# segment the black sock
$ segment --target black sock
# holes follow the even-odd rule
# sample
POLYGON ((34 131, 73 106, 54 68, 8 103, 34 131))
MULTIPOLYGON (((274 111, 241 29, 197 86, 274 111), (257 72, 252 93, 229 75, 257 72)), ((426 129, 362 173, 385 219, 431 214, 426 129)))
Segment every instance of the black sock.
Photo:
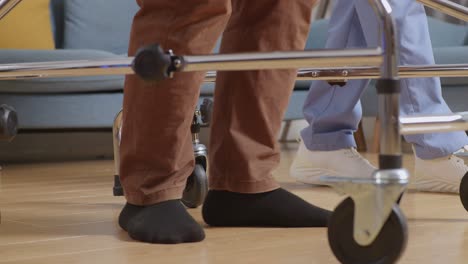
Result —
POLYGON ((206 223, 212 226, 247 226, 302 227, 326 227, 331 212, 310 204, 291 193, 283 189, 279 189, 265 193, 249 194, 245 194, 223 191, 210 190, 205 200, 202 213, 206 223))
POLYGON ((118 221, 120 226, 123 230, 127 231, 127 226, 129 221, 143 209, 146 207, 142 206, 138 206, 127 203, 126 204, 119 215, 119 219, 118 221))
POLYGON ((171 244, 191 242, 198 242, 203 240, 205 236, 204 230, 191 216, 179 200, 171 200, 145 207, 132 217, 130 219, 127 224, 127 230, 131 238, 140 241, 152 243, 167 244, 171 244))

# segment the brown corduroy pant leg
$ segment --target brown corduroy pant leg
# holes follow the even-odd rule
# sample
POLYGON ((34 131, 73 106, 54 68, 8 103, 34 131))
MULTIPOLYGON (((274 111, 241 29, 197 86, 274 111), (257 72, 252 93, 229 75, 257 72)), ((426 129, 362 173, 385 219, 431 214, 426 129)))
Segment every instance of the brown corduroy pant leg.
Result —
MULTIPOLYGON (((292 91, 297 71, 292 70, 275 70, 224 72, 218 74, 215 92, 213 118, 209 149, 210 153, 210 187, 214 189, 245 193, 258 193, 272 190, 279 187, 272 176, 272 172, 279 162, 279 151, 277 145, 277 136, 281 126, 281 122, 292 91)), ((221 53, 260 51, 275 51, 298 50, 304 49, 306 39, 309 31, 311 10, 315 0, 232 0, 232 15, 223 36, 221 48, 221 53)))
MULTIPOLYGON (((174 78, 155 84, 146 83, 134 75, 127 76, 124 93, 122 139, 121 140, 121 162, 120 171, 121 181, 128 202, 137 205, 148 205, 162 201, 181 198, 188 174, 189 176, 194 167, 194 157, 190 133, 190 127, 199 94, 199 88, 205 73, 177 73, 174 78)), ((230 0, 136 0, 141 8, 134 18, 130 39, 129 55, 134 55, 137 49, 150 44, 160 43, 164 49, 171 49, 178 54, 193 54, 210 53, 214 47, 228 20, 231 10, 230 0)))
MULTIPOLYGON (((133 55, 139 47, 160 42, 164 49, 171 49, 177 54, 199 54, 208 53, 212 50, 219 35, 225 27, 221 53, 256 51, 299 50, 304 48, 309 28, 311 10, 315 0, 152 0, 137 0, 141 8, 133 22, 129 54, 133 55)), ((190 126, 199 93, 199 88, 205 73, 177 73, 175 78, 156 84, 145 83, 135 76, 127 76, 125 88, 121 152, 121 179, 129 204, 146 205, 181 197, 187 178, 193 170, 194 161, 190 131, 190 126)), ((279 164, 279 152, 276 141, 283 115, 289 100, 297 70, 287 70, 236 72, 225 72, 219 73, 215 91, 214 110, 209 149, 210 187, 214 189, 248 193, 257 193, 279 188, 272 176, 272 170, 279 164)))

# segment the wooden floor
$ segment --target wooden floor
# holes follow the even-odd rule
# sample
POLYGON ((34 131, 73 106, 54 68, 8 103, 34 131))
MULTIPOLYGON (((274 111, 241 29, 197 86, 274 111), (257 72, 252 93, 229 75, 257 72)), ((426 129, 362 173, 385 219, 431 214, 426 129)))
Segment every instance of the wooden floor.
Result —
MULTIPOLYGON (((116 220, 125 199, 113 197, 111 193, 113 169, 112 161, 91 161, 71 163, 28 165, 8 165, 3 168, 0 207, 2 218, 0 229, 0 263, 107 263, 111 264, 126 263, 269 263, 303 263, 312 264, 337 263, 329 248, 325 229, 225 228, 206 228, 206 239, 203 243, 176 245, 150 245, 132 241, 117 227, 116 220)), ((468 214, 462 207, 456 195, 419 194, 409 193, 403 201, 402 208, 408 219, 409 229, 409 241, 407 249, 400 263, 468 263, 468 214)), ((297 146, 282 150, 282 164, 275 174, 283 186, 311 202, 330 209, 337 205, 341 198, 328 188, 312 188, 295 182, 287 177, 287 172, 297 146)), ((200 208, 189 211, 202 224, 200 208)), ((411 157, 405 157, 406 164, 411 164, 411 157)), ((369 155, 374 161, 376 155, 369 155)))

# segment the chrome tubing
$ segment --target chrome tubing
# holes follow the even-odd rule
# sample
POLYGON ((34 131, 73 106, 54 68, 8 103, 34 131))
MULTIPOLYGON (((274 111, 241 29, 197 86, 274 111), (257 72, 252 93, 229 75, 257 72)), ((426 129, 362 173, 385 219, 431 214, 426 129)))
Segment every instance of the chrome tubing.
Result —
POLYGON ((188 72, 191 71, 208 71, 212 70, 221 71, 251 70, 274 69, 283 69, 307 67, 339 67, 344 65, 349 66, 379 66, 382 62, 382 52, 379 48, 375 49, 327 50, 292 51, 288 52, 254 53, 226 54, 222 54, 199 56, 183 56, 183 66, 180 71, 188 72))
MULTIPOLYGON (((355 79, 376 79, 380 78, 380 67, 349 67, 347 68, 303 68, 298 70, 297 76, 296 80, 343 80, 343 81, 355 79)), ((445 65, 425 65, 403 66, 398 67, 399 71, 398 72, 400 78, 417 78, 440 77, 468 77, 468 64, 447 64, 445 65)), ((204 81, 207 82, 214 82, 216 79, 216 72, 212 71, 206 73, 204 81)))
POLYGON ((14 7, 22 1, 23 0, 0 0, 0 20, 6 16, 14 7))
POLYGON ((399 77, 398 72, 399 58, 398 60, 399 48, 396 38, 397 39, 396 25, 392 17, 392 8, 387 0, 369 0, 379 18, 382 23, 381 28, 383 28, 383 40, 382 45, 384 48, 384 63, 381 69, 381 79, 377 85, 378 93, 378 98, 380 125, 381 136, 380 137, 380 159, 385 156, 401 156, 401 139, 399 131, 399 90, 395 87, 389 87, 393 85, 398 85, 399 77), (380 90, 379 86, 383 87, 380 90))
MULTIPOLYGON (((342 68, 302 69, 299 70, 297 76, 297 80, 343 80, 343 81, 355 79, 376 79, 380 78, 380 69, 376 67, 350 67, 348 68, 342 68)), ((448 64, 444 65, 422 65, 402 66, 398 67, 398 74, 400 78, 417 78, 440 77, 468 77, 468 64, 448 64)), ((211 72, 206 75, 210 77, 211 72)))
POLYGON ((446 115, 418 116, 401 117, 400 120, 401 130, 401 134, 406 135, 418 134, 435 133, 439 133, 455 131, 468 131, 468 112, 460 112, 446 115))
POLYGON ((113 75, 118 75, 133 74, 131 67, 133 57, 126 57, 128 58, 107 59, 96 61, 91 60, 69 61, 41 62, 29 63, 7 64, 0 65, 0 80, 28 79, 37 78, 65 77, 82 76, 113 75))
POLYGON ((466 7, 448 0, 416 0, 418 1, 424 5, 456 18, 457 18, 463 21, 468 21, 468 7, 466 7))
MULTIPOLYGON (((342 67, 343 65, 350 66, 379 66, 382 62, 381 49, 361 49, 359 50, 340 50, 284 52, 231 54, 192 56, 183 56, 184 66, 178 71, 232 70, 278 69, 308 67, 342 67)), ((0 80, 22 79, 79 76, 112 75, 116 75, 133 74, 132 64, 134 59, 132 56, 127 58, 111 59, 96 61, 89 60, 79 61, 68 61, 46 62, 11 64, 0 65, 0 80)))
MULTIPOLYGON (((7 64, 0 64, 0 80, 13 80, 43 78, 107 75, 118 75, 133 74, 133 70, 131 69, 132 57, 127 58, 115 59, 107 59, 96 61, 67 61, 45 62, 29 63, 7 64)), ((380 68, 376 66, 352 66, 348 67, 332 67, 302 68, 298 70, 297 76, 297 80, 338 80, 367 79, 376 79, 380 78, 380 68)), ((447 64, 445 65, 425 65, 403 66, 398 67, 398 73, 401 78, 449 77, 468 77, 468 64, 447 64)), ((204 80, 206 82, 214 82, 216 78, 216 71, 208 71, 204 80)))

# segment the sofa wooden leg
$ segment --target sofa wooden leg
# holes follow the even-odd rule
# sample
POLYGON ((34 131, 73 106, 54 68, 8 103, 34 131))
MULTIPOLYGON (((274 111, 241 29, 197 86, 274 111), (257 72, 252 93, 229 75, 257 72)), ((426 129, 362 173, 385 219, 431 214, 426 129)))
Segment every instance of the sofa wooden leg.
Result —
POLYGON ((377 116, 375 119, 375 121, 374 130, 372 143, 371 152, 376 153, 378 153, 380 149, 380 122, 377 116))
POLYGON ((357 145, 357 150, 360 152, 366 152, 367 150, 367 146, 365 137, 362 125, 362 121, 361 121, 358 126, 358 130, 354 133, 354 137, 357 145))

